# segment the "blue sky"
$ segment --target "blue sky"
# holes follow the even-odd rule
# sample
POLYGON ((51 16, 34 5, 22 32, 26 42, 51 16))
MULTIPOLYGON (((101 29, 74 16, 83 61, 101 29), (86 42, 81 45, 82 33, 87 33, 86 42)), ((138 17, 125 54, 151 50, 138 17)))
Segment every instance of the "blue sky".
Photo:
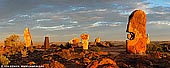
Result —
POLYGON ((44 36, 49 36, 51 41, 68 41, 73 38, 76 37, 80 37, 80 34, 85 33, 91 34, 90 35, 90 41, 94 41, 95 38, 99 37, 103 40, 126 40, 126 27, 128 18, 131 13, 132 12, 136 9, 141 9, 146 12, 147 16, 147 31, 150 35, 151 40, 170 40, 170 1, 168 0, 135 0, 0 0, 0 40, 3 40, 11 34, 18 34, 20 35, 22 40, 23 40, 23 31, 25 27, 29 27, 32 35, 33 41, 42 41, 44 40, 44 36))

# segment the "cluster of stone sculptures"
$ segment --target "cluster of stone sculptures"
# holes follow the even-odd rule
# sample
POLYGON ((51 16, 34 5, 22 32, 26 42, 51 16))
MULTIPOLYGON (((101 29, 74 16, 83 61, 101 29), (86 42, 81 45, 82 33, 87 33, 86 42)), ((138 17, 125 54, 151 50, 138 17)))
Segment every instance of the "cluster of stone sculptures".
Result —
MULTIPOLYGON (((128 32, 127 36, 128 40, 126 40, 127 50, 127 52, 135 54, 144 54, 146 51, 146 44, 150 42, 150 38, 149 40, 147 40, 148 38, 146 34, 146 15, 144 11, 140 10, 135 10, 134 13, 133 11, 129 17, 128 24, 127 23, 127 28, 126 32, 128 32)), ((32 41, 30 31, 29 33, 29 28, 25 28, 24 33, 24 37, 26 45, 26 47, 30 47, 32 45, 32 41)), ((84 50, 87 50, 88 49, 89 41, 88 43, 89 38, 89 34, 81 34, 80 36, 82 40, 82 45, 84 50)), ((74 45, 78 44, 80 41, 80 39, 78 38, 74 38, 68 42, 74 45)), ((45 37, 45 39, 44 43, 45 49, 48 49, 49 47, 49 38, 47 37, 45 37)), ((99 37, 95 39, 95 42, 98 43, 100 42, 100 38, 99 37)))
MULTIPOLYGON (((127 52, 137 54, 142 54, 146 52, 146 45, 148 42, 146 32, 146 15, 144 11, 140 10, 136 10, 129 16, 128 25, 127 23, 127 28, 126 32, 130 33, 128 34, 127 35, 128 40, 126 40, 127 50, 127 52)), ((87 50, 88 49, 89 41, 88 43, 89 37, 89 35, 87 34, 81 34, 80 36, 82 40, 82 43, 83 49, 87 50)), ((29 30, 27 27, 24 32, 24 38, 26 43, 26 47, 29 47, 30 46, 32 42, 30 32, 29 34, 29 30)), ((72 44, 74 45, 78 44, 80 42, 79 38, 74 38, 68 42, 72 44)), ((48 50, 49 46, 49 41, 48 37, 45 37, 45 39, 44 43, 45 49, 47 48, 48 50)), ((100 38, 99 37, 95 39, 95 42, 98 43, 100 42, 100 38)), ((149 41, 150 43, 150 40, 149 41)))

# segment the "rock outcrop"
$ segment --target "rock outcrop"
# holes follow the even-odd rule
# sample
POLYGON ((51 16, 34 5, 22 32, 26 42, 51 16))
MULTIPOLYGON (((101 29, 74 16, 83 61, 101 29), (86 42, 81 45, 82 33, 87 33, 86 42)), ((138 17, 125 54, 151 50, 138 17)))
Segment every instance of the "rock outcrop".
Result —
POLYGON ((100 67, 105 68, 119 68, 116 63, 116 62, 109 58, 103 58, 100 62, 97 60, 96 60, 91 64, 86 67, 87 68, 102 68, 100 67))

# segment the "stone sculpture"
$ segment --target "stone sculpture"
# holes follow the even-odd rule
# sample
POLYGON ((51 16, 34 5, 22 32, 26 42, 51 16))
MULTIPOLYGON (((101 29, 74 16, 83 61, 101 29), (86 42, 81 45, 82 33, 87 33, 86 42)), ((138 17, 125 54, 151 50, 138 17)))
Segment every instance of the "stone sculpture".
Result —
POLYGON ((45 50, 49 49, 50 48, 49 43, 49 37, 45 37, 44 46, 45 50))
POLYGON ((87 34, 81 34, 81 36, 80 36, 82 39, 82 45, 84 50, 88 50, 88 46, 89 44, 88 39, 89 41, 89 35, 87 34))
POLYGON ((126 32, 130 33, 128 34, 127 35, 128 40, 126 40, 127 50, 127 52, 135 54, 142 54, 146 52, 146 43, 147 39, 146 32, 146 15, 144 11, 140 10, 135 10, 129 17, 129 22, 128 20, 127 28, 126 32))
POLYGON ((31 35, 29 29, 30 28, 25 28, 24 33, 24 38, 26 45, 26 47, 30 47, 32 44, 32 40, 31 35))
POLYGON ((77 45, 80 41, 80 39, 75 37, 76 38, 71 39, 69 42, 70 44, 77 45))
POLYGON ((96 43, 100 43, 100 37, 97 37, 95 40, 96 43))

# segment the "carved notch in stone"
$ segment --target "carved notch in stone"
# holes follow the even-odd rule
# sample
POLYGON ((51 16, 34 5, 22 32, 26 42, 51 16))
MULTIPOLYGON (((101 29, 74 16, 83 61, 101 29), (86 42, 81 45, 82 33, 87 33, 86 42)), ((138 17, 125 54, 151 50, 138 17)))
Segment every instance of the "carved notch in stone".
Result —
POLYGON ((127 28, 126 32, 130 33, 128 34, 127 35, 128 40, 126 40, 127 52, 137 54, 142 54, 146 52, 146 43, 147 39, 146 32, 146 15, 144 11, 140 10, 135 10, 129 17, 129 22, 128 20, 127 28))

